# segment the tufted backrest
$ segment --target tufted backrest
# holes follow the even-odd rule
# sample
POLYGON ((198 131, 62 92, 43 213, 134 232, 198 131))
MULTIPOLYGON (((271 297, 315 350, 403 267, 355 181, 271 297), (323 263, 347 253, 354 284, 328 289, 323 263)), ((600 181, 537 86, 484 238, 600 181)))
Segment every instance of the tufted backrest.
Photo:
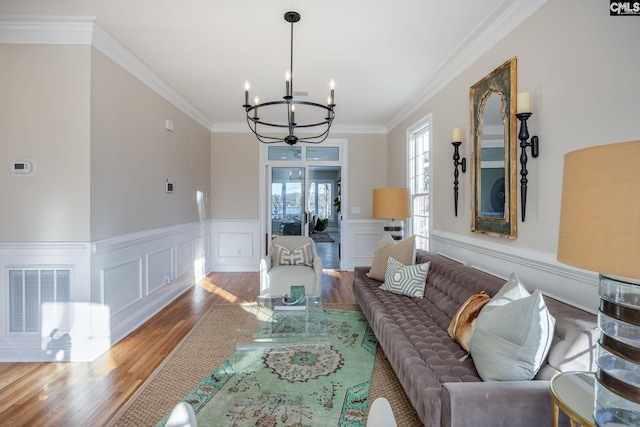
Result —
MULTIPOLYGON (((596 344, 599 337, 599 331, 595 315, 549 297, 545 296, 545 303, 551 314, 556 320, 554 331, 554 338, 546 361, 538 372, 535 379, 550 379, 555 373, 576 370, 593 372, 596 368, 596 344)), ((418 250, 416 254, 416 263, 431 262, 424 297, 452 319, 458 308, 472 295, 483 291, 493 297, 504 286, 505 280, 466 266, 445 257, 424 251, 418 250)))
POLYGON ((476 269, 470 268, 448 258, 424 251, 418 250, 416 254, 416 263, 431 262, 428 274, 424 297, 445 313, 452 319, 457 309, 472 295, 483 291, 492 297, 499 291, 506 281, 476 269))

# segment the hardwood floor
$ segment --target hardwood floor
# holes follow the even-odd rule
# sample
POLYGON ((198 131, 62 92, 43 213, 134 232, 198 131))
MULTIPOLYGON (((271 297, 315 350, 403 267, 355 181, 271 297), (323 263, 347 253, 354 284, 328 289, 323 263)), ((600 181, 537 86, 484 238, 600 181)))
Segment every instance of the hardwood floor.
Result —
MULTIPOLYGON (((193 287, 148 321, 93 362, 47 363, 0 363, 0 426, 94 426, 105 425, 120 409, 213 304, 240 303, 255 300, 259 290, 259 273, 213 273, 193 287)), ((322 300, 326 303, 356 303, 351 288, 354 272, 326 270, 323 277, 322 300)))

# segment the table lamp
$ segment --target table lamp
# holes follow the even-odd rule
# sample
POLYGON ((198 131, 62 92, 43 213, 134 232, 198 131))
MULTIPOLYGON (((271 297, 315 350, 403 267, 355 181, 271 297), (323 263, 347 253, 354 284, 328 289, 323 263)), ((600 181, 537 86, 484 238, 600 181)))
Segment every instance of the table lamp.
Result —
POLYGON ((410 193, 408 188, 378 188, 373 190, 373 218, 392 220, 384 222, 383 226, 385 232, 387 232, 392 236, 394 240, 403 240, 403 231, 404 221, 397 221, 397 219, 403 219, 411 217, 410 193))
POLYGON ((599 280, 600 307, 598 313, 598 324, 602 334, 597 347, 597 366, 595 388, 594 418, 598 426, 640 426, 640 140, 592 147, 568 153, 565 157, 557 260, 563 263, 600 273, 599 280))

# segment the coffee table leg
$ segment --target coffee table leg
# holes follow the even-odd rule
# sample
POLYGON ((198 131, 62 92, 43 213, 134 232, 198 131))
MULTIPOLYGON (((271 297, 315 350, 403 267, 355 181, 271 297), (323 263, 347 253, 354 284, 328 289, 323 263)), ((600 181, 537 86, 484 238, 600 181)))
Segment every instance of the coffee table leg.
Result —
POLYGON ((559 407, 556 403, 552 398, 552 427, 558 427, 559 417, 559 407))

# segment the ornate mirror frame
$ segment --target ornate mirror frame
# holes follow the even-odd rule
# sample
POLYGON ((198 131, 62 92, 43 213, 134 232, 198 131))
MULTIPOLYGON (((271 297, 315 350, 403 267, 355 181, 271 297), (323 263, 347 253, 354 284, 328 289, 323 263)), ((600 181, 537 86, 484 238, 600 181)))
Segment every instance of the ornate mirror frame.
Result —
POLYGON ((472 149, 471 147, 472 215, 471 231, 508 238, 517 238, 517 197, 516 176, 517 172, 516 153, 516 58, 511 58, 471 87, 470 94, 472 149), (485 183, 482 182, 484 165, 485 183), (492 112, 493 118, 488 116, 492 112), (485 156, 483 160, 483 147, 485 156))

